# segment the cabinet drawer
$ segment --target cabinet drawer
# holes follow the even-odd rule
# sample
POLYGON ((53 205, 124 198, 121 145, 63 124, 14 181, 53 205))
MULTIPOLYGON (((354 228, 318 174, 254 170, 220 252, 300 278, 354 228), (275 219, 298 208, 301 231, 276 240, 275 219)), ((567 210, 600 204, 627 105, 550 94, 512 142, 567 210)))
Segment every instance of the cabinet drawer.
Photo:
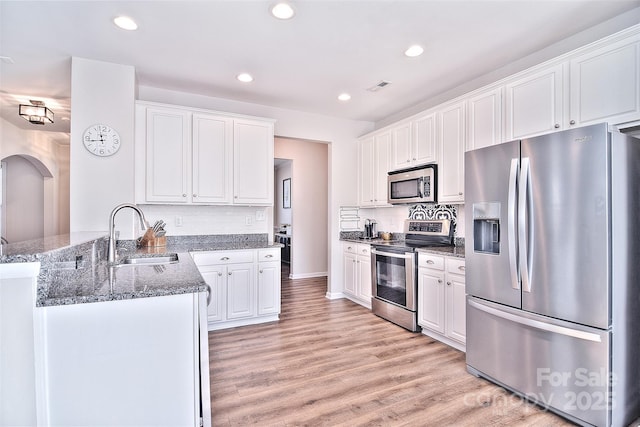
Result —
POLYGON ((357 244, 357 254, 363 256, 367 256, 368 258, 371 254, 371 249, 370 245, 366 244, 357 244))
POLYGON ((447 258, 446 261, 447 272, 450 273, 455 274, 459 274, 464 275, 465 273, 465 260, 461 258, 447 258))
POLYGON ((191 254, 197 266, 208 265, 214 265, 238 263, 250 263, 254 261, 254 251, 209 251, 205 252, 195 252, 191 254))
POLYGON ((272 248, 268 249, 262 249, 258 251, 258 262, 269 261, 273 261, 280 260, 281 254, 281 249, 279 248, 272 248))
POLYGON ((423 253, 418 253, 418 267, 423 267, 440 270, 444 270, 444 257, 440 256, 423 253))
POLYGON ((358 244, 351 242, 344 242, 343 245, 343 250, 346 254, 347 253, 357 254, 357 250, 358 244))

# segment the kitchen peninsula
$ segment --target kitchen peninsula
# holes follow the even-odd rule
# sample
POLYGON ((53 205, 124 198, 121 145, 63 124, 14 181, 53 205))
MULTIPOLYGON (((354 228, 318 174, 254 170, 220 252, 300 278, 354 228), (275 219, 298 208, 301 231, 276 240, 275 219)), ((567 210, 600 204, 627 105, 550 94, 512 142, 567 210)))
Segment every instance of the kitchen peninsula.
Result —
POLYGON ((107 238, 103 232, 50 238, 4 246, 0 260, 0 284, 2 291, 2 345, 12 349, 11 353, 3 351, 3 366, 12 365, 12 373, 3 373, 1 401, 9 404, 15 400, 21 402, 13 408, 1 408, 16 416, 10 420, 42 425, 159 425, 210 425, 207 319, 207 296, 209 287, 198 270, 189 252, 268 248, 267 234, 168 237, 166 247, 136 250, 134 241, 118 241, 119 262, 112 266, 106 262, 107 238), (139 264, 123 265, 123 259, 130 258, 159 259, 166 253, 177 254, 177 260, 139 264), (4 310, 10 295, 14 310, 4 310), (17 352, 30 356, 16 365, 12 363, 22 358, 17 352), (17 333, 23 338, 12 342, 17 333), (20 391, 11 399, 14 390, 20 391))

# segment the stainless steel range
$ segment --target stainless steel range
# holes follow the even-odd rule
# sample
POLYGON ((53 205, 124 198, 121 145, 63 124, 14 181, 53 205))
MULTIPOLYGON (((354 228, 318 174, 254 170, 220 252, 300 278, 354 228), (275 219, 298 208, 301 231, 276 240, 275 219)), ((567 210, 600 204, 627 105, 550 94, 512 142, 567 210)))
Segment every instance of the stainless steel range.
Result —
POLYGON ((433 246, 453 246, 453 226, 450 220, 446 219, 436 220, 406 220, 404 229, 405 235, 405 241, 391 241, 387 243, 378 243, 372 244, 371 256, 372 260, 372 309, 373 313, 411 331, 416 332, 420 330, 417 321, 417 256, 416 249, 433 246))

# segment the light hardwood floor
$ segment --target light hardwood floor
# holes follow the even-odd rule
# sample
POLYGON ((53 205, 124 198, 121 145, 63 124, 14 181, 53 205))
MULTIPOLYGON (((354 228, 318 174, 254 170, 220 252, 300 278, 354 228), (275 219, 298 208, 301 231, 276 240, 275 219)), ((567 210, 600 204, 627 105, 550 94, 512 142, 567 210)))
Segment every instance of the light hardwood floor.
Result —
POLYGON ((325 299, 326 279, 287 280, 284 270, 282 288, 282 313, 280 322, 209 332, 211 383, 212 422, 214 426, 472 426, 562 426, 571 424, 553 414, 536 407, 484 380, 476 378, 466 372, 464 354, 422 334, 409 332, 374 315, 368 310, 346 299, 332 300, 325 299))

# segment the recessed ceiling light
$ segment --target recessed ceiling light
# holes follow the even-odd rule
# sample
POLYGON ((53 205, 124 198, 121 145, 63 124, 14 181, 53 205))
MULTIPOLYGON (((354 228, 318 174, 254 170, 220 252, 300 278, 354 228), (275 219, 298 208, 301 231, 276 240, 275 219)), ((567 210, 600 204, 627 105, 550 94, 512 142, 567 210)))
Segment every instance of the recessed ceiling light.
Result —
POLYGON ((351 96, 347 93, 343 93, 338 96, 338 98, 339 100, 345 102, 350 100, 351 98, 351 96))
POLYGON ((246 73, 240 73, 242 74, 238 74, 236 78, 240 81, 246 83, 248 83, 253 81, 253 77, 250 74, 246 73))
POLYGON ((131 31, 136 30, 137 30, 138 26, 135 21, 131 18, 126 16, 119 16, 114 19, 114 21, 115 25, 122 29, 131 31))
POLYGON ((294 16, 295 12, 293 8, 289 3, 285 2, 280 2, 271 7, 271 12, 273 16, 279 19, 286 20, 291 18, 294 16))
POLYGON ((421 46, 417 45, 414 45, 410 47, 404 52, 406 56, 411 57, 416 57, 421 55, 424 51, 424 50, 421 46))

